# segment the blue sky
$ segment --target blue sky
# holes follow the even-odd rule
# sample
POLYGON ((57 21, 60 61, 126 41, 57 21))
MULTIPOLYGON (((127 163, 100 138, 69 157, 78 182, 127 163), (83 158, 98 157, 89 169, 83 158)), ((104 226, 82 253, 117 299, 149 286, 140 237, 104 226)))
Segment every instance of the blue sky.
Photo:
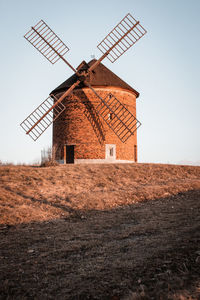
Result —
POLYGON ((200 68, 200 0, 126 0, 122 1, 112 0, 91 1, 37 0, 32 1, 26 0, 0 0, 0 33, 1 39, 0 80, 1 84, 0 113, 0 161, 5 161, 33 163, 40 160, 40 153, 42 149, 51 145, 52 132, 50 128, 35 142, 23 132, 19 125, 27 115, 48 97, 49 92, 70 76, 73 72, 61 60, 53 66, 23 38, 24 34, 42 18, 67 45, 70 49, 65 58, 76 68, 83 59, 89 61, 93 54, 97 59, 101 55, 96 46, 119 21, 129 12, 140 21, 147 31, 146 35, 113 64, 106 59, 102 62, 115 73, 134 88, 140 92, 140 96, 137 101, 137 118, 143 123, 138 132, 138 154, 139 162, 171 163, 184 163, 191 162, 200 164, 200 68))

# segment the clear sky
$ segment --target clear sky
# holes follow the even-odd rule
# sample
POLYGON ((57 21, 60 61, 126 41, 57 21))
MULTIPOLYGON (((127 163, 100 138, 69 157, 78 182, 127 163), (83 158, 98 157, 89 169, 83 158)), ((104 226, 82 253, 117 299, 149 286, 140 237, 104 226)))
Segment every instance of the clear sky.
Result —
POLYGON ((200 0, 122 0, 91 0, 77 1, 59 0, 55 1, 49 0, 0 0, 0 35, 1 39, 0 78, 1 89, 0 106, 0 161, 17 163, 21 162, 32 163, 40 160, 41 150, 51 145, 52 132, 51 127, 35 142, 28 136, 24 132, 19 125, 40 103, 46 99, 51 91, 70 76, 73 72, 61 60, 53 66, 35 49, 23 38, 24 34, 42 18, 57 34, 70 49, 65 58, 76 68, 82 60, 90 61, 93 54, 97 58, 101 56, 96 46, 129 11, 137 19, 138 19, 147 31, 146 35, 113 64, 106 59, 103 62, 106 66, 140 93, 137 103, 137 118, 142 122, 142 126, 138 129, 138 154, 139 162, 172 163, 184 163, 191 162, 200 164, 200 24, 200 0))

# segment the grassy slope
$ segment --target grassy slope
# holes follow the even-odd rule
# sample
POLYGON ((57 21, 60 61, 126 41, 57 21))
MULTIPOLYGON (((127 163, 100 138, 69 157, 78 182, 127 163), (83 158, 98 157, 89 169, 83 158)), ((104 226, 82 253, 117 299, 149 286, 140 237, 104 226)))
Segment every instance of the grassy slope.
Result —
POLYGON ((42 221, 63 218, 67 216, 77 214, 81 215, 85 210, 107 210, 139 202, 145 200, 150 200, 167 197, 191 190, 200 189, 200 167, 168 165, 150 164, 107 164, 103 165, 71 165, 45 168, 17 166, 0 166, 0 224, 8 224, 12 225, 22 223, 28 223, 32 221, 42 221))
POLYGON ((168 299, 175 300, 200 299, 200 275, 199 270, 200 254, 199 250, 200 236, 200 167, 144 164, 134 164, 130 165, 72 165, 46 168, 32 167, 12 167, 4 166, 0 167, 0 299, 83 299, 100 300, 104 299, 121 300, 168 299))

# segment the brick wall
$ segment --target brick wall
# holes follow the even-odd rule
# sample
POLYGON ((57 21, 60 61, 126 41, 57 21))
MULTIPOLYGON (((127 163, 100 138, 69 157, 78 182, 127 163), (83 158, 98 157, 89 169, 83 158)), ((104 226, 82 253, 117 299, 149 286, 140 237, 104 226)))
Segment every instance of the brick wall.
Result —
MULTIPOLYGON (((66 105, 66 109, 55 121, 53 125, 53 146, 56 160, 63 160, 64 154, 64 145, 75 145, 74 150, 74 159, 105 159, 105 144, 116 144, 116 160, 128 160, 135 161, 136 156, 135 151, 137 143, 137 132, 124 143, 122 143, 112 130, 108 126, 102 118, 96 113, 96 108, 100 101, 89 88, 75 90, 63 103, 66 105)), ((99 87, 95 89, 102 98, 105 98, 108 93, 112 93, 120 102, 124 104, 129 111, 136 117, 136 97, 132 92, 114 87, 99 87)), ((62 95, 61 94, 56 96, 58 97, 62 95)))

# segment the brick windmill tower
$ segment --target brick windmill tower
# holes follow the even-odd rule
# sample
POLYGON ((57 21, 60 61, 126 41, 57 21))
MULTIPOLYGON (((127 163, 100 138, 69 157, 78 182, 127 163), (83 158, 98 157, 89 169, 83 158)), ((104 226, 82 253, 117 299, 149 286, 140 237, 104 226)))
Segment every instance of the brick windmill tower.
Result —
MULTIPOLYGON (((65 111, 53 122, 53 143, 55 159, 63 163, 84 162, 100 162, 133 161, 137 162, 137 131, 123 144, 123 136, 125 132, 118 123, 112 112, 103 106, 99 105, 99 99, 93 91, 86 85, 82 84, 81 87, 75 88, 72 94, 63 103, 66 107, 65 111), (109 127, 109 123, 116 122, 116 133, 109 127), (98 115, 102 112, 104 119, 98 115)), ((136 117, 136 99, 140 94, 102 64, 99 64, 97 68, 91 74, 88 80, 90 85, 99 96, 103 99, 107 98, 109 102, 110 107, 117 108, 118 100, 136 117)), ((73 84, 76 79, 74 75, 50 93, 59 98, 73 84)), ((93 60, 88 63, 90 68, 97 60, 93 60)), ((120 114, 125 114, 125 108, 120 114)))
POLYGON ((75 69, 71 65, 64 57, 64 54, 70 50, 48 26, 44 21, 41 21, 33 27, 24 37, 53 64, 61 58, 74 72, 72 76, 51 92, 49 97, 28 116, 21 124, 22 128, 35 140, 53 123, 53 148, 54 158, 61 163, 66 163, 133 162, 137 162, 137 129, 141 124, 136 118, 136 99, 140 94, 121 79, 101 63, 103 59, 107 57, 112 62, 114 62, 147 32, 129 13, 122 20, 105 38, 97 47, 104 54, 97 60, 93 60, 88 63, 84 61, 75 69))

